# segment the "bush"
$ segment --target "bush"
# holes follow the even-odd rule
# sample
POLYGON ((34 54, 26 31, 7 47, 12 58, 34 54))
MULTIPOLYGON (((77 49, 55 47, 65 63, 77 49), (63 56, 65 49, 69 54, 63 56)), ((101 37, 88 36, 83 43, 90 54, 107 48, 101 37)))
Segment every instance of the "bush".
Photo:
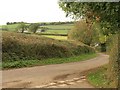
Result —
POLYGON ((73 40, 79 41, 84 43, 88 45, 90 45, 94 43, 97 43, 99 39, 99 35, 98 34, 96 29, 95 31, 95 24, 91 26, 88 26, 88 25, 85 20, 80 20, 82 21, 77 22, 72 30, 69 31, 68 35, 68 39, 73 40))
POLYGON ((93 53, 95 52, 93 48, 90 47, 83 44, 71 41, 72 42, 64 41, 56 40, 40 36, 34 35, 35 36, 31 35, 18 33, 8 32, 3 32, 3 40, 2 47, 3 49, 2 53, 3 51, 2 57, 3 63, 4 61, 8 61, 25 60, 36 60, 36 59, 40 60, 44 58, 48 58, 61 57, 69 57, 74 55, 78 55, 86 53, 93 53))

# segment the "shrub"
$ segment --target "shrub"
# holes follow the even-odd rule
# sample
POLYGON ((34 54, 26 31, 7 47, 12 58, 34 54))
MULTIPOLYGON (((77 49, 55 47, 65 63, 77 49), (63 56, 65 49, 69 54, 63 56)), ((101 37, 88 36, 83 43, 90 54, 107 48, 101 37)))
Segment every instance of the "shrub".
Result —
POLYGON ((61 57, 69 57, 74 55, 78 55, 86 53, 93 53, 95 52, 93 48, 90 47, 83 44, 72 41, 71 42, 65 41, 56 40, 40 36, 31 35, 18 33, 8 32, 3 32, 3 41, 2 46, 3 50, 2 53, 3 51, 2 58, 3 62, 6 61, 11 60, 9 61, 22 60, 33 60, 37 59, 40 60, 44 58, 48 58, 61 57))
POLYGON ((84 43, 88 45, 91 45, 93 43, 97 43, 99 39, 98 35, 97 30, 96 31, 94 26, 93 24, 90 28, 88 25, 85 20, 80 20, 82 21, 77 22, 72 30, 69 31, 68 35, 68 39, 73 40, 79 41, 84 43))

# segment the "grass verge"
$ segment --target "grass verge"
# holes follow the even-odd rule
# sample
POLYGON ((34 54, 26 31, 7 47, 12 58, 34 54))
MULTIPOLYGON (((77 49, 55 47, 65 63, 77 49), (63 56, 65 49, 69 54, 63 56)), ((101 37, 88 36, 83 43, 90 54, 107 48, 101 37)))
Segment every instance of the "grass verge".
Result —
POLYGON ((8 62, 3 62, 2 65, 2 69, 18 68, 26 67, 39 66, 43 65, 56 64, 66 63, 73 62, 81 61, 90 59, 95 57, 98 55, 95 53, 91 53, 93 54, 83 54, 79 56, 77 56, 66 58, 54 58, 39 60, 23 60, 10 62, 6 61, 8 62))
POLYGON ((100 67, 96 69, 92 70, 89 72, 88 73, 87 78, 90 84, 91 84, 97 88, 108 88, 108 81, 106 73, 107 75, 107 65, 100 67))

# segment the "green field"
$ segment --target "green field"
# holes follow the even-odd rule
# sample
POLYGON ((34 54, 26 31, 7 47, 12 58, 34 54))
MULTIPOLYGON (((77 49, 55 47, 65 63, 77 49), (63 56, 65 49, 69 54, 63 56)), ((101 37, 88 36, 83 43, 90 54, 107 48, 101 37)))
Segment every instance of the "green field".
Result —
POLYGON ((55 39, 62 40, 67 40, 67 36, 60 36, 48 35, 42 35, 42 36, 55 39))
POLYGON ((16 31, 16 27, 17 28, 19 24, 14 24, 10 25, 2 25, 3 30, 4 29, 7 29, 9 31, 16 31))
POLYGON ((71 30, 69 29, 73 28, 73 24, 63 24, 59 25, 46 25, 41 27, 46 27, 50 29, 50 30, 54 30, 52 29, 57 30, 57 29, 64 30, 71 30))
MULTIPOLYGON (((41 33, 55 34, 67 34, 69 30, 71 30, 73 28, 73 24, 63 24, 59 25, 45 25, 40 27, 44 27, 49 28, 44 32, 41 33)), ((16 27, 17 28, 19 24, 14 24, 10 25, 4 25, 0 26, 1 28, 6 29, 9 31, 16 31, 16 27)))
POLYGON ((42 33, 53 34, 67 34, 69 30, 47 30, 44 32, 42 33))
POLYGON ((73 28, 73 24, 63 24, 59 25, 50 25, 42 26, 48 28, 48 30, 45 30, 47 31, 43 33, 57 34, 67 34, 69 30, 71 30, 73 28))

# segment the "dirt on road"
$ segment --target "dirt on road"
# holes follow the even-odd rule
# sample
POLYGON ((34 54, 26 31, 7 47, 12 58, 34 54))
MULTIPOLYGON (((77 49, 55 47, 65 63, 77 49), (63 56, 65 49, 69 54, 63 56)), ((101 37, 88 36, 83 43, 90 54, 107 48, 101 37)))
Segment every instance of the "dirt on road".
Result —
POLYGON ((108 63, 109 62, 108 57, 109 59, 109 56, 104 54, 100 54, 95 58, 84 61, 76 62, 61 64, 48 65, 42 66, 38 66, 34 67, 24 68, 9 70, 3 70, 2 73, 2 84, 3 88, 93 88, 93 86, 88 83, 85 76, 82 72, 95 68, 108 63))

